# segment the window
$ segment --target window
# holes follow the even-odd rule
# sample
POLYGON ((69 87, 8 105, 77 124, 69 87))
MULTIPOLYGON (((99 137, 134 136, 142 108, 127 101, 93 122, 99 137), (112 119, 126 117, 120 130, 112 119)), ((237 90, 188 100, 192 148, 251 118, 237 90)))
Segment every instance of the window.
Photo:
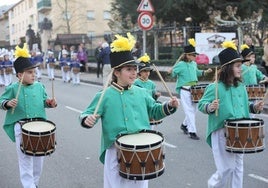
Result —
POLYGON ((110 11, 104 11, 103 14, 103 19, 106 20, 110 20, 111 18, 111 16, 110 11))
POLYGON ((70 20, 71 18, 71 13, 67 11, 68 12, 64 11, 63 14, 63 19, 66 20, 70 20))
POLYGON ((95 13, 92 9, 92 11, 87 11, 87 18, 90 20, 94 20, 95 18, 95 13))

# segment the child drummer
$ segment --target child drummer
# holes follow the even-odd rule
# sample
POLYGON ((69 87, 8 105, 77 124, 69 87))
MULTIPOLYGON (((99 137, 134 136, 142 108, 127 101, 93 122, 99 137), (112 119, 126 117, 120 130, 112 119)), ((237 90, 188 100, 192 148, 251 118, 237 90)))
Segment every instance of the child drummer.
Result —
POLYGON ((35 82, 35 68, 40 65, 36 64, 32 64, 30 61, 30 55, 28 52, 26 43, 22 49, 17 46, 15 51, 16 59, 14 63, 14 67, 19 81, 13 83, 7 87, 0 97, 0 104, 1 109, 6 110, 6 115, 3 127, 6 133, 13 142, 16 142, 16 147, 18 158, 19 164, 20 178, 23 188, 36 188, 38 185, 40 177, 42 172, 43 164, 44 157, 39 157, 27 155, 22 152, 20 148, 22 133, 21 127, 24 121, 29 120, 33 118, 41 118, 46 119, 46 115, 45 108, 53 108, 57 106, 55 99, 49 99, 45 90, 44 85, 39 82, 35 82))
POLYGON ((260 82, 258 81, 267 82, 268 82, 268 77, 265 76, 258 68, 255 64, 255 55, 254 53, 248 45, 244 44, 245 45, 241 45, 241 54, 244 60, 246 60, 246 61, 242 66, 242 79, 245 85, 256 85, 260 82))
MULTIPOLYGON (((145 88, 152 97, 156 100, 161 96, 161 93, 156 91, 156 84, 151 80, 149 78, 151 71, 153 70, 150 65, 150 57, 146 54, 142 56, 137 60, 137 61, 141 63, 143 65, 138 66, 138 78, 134 81, 134 85, 138 86, 142 88, 145 88)), ((151 128, 151 129, 155 129, 155 125, 156 125, 162 122, 162 120, 158 120, 158 121, 152 119, 150 120, 151 128)))
POLYGON ((225 148, 226 143, 224 127, 224 120, 230 119, 249 118, 249 112, 258 113, 263 109, 263 103, 261 100, 251 104, 248 103, 248 95, 245 86, 241 81, 241 72, 242 61, 235 45, 232 41, 225 41, 222 46, 226 48, 219 53, 219 57, 221 68, 218 75, 218 81, 216 80, 213 84, 208 85, 203 96, 199 101, 198 105, 198 109, 202 112, 209 115, 207 128, 206 139, 207 143, 211 146, 214 159, 217 170, 210 178, 208 181, 208 188, 230 187, 226 184, 230 182, 232 188, 243 188, 243 154, 238 154, 227 152, 225 148))
POLYGON ((117 157, 117 152, 114 143, 118 135, 122 133, 129 134, 138 132, 144 129, 150 129, 149 118, 160 119, 165 117, 174 113, 179 105, 176 97, 173 97, 168 101, 161 104, 156 102, 148 93, 145 89, 132 85, 137 76, 137 65, 139 65, 134 59, 131 54, 131 51, 135 43, 134 37, 128 32, 127 37, 116 35, 116 40, 113 41, 111 45, 111 53, 110 55, 112 71, 112 78, 111 85, 95 95, 95 96, 87 108, 80 116, 80 122, 83 127, 90 128, 96 124, 99 118, 101 119, 102 127, 102 139, 100 160, 104 165, 104 188, 148 188, 148 180, 140 181, 135 181, 122 178, 119 174, 119 167, 117 157))
POLYGON ((184 52, 180 58, 177 61, 172 70, 172 76, 177 78, 176 85, 176 90, 178 93, 180 97, 182 106, 184 110, 185 116, 184 120, 180 127, 184 133, 184 134, 188 135, 189 132, 189 137, 194 140, 198 140, 200 139, 197 133, 195 117, 196 113, 196 104, 192 102, 192 98, 190 90, 191 86, 197 85, 198 79, 198 77, 202 76, 211 72, 213 71, 211 69, 203 70, 198 69, 197 65, 195 61, 197 53, 196 54, 195 47, 195 40, 193 39, 189 39, 189 45, 185 46, 184 48, 184 52))

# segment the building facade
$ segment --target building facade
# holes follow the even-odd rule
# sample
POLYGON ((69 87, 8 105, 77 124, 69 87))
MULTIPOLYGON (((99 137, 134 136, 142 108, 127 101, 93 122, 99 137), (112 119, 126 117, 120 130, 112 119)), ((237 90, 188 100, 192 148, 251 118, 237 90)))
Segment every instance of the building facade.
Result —
MULTIPOLYGON (((81 34, 81 42, 87 42, 83 36, 87 36, 89 39, 96 36, 103 36, 111 33, 108 23, 111 18, 110 9, 111 5, 110 4, 112 0, 92 0, 88 1, 68 0, 22 0, 11 7, 8 11, 9 35, 10 46, 18 45, 23 40, 27 41, 26 32, 30 26, 33 31, 40 36, 42 45, 42 51, 45 51, 50 43, 54 45, 59 34, 81 34)), ((91 46, 92 44, 92 40, 90 40, 91 46)))

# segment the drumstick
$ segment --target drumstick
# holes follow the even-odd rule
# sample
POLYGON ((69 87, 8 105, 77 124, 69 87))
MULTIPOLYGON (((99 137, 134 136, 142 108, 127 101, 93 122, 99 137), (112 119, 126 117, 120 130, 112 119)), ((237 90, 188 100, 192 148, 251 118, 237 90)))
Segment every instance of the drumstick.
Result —
MULTIPOLYGON (((218 75, 217 66, 215 69, 215 98, 217 101, 218 97, 218 75)), ((218 109, 216 109, 215 112, 215 116, 218 116, 218 109)))
POLYGON ((266 83, 266 80, 262 80, 258 83, 261 84, 266 83))
POLYGON ((94 113, 94 115, 96 115, 102 101, 104 95, 108 86, 110 81, 111 81, 114 70, 113 67, 110 73, 107 78, 107 80, 105 84, 101 95, 99 99, 96 107, 94 113))
POLYGON ((160 73, 156 66, 153 64, 152 64, 158 75, 164 86, 168 93, 171 98, 173 97, 171 92, 167 86, 160 73))
MULTIPOLYGON (((19 83, 18 90, 16 96, 16 100, 18 100, 19 95, 21 87, 24 77, 25 72, 23 72, 22 77, 19 83)), ((13 107, 12 110, 12 115, 14 113, 15 107, 13 107)))
POLYGON ((53 100, 55 96, 54 95, 54 80, 52 78, 52 98, 53 100))

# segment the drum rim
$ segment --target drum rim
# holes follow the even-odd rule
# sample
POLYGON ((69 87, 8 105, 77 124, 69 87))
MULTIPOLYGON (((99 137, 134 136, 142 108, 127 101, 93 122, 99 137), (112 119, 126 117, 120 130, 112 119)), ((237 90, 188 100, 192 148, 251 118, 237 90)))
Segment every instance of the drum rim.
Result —
POLYGON ((239 124, 239 121, 243 120, 247 120, 260 121, 257 123, 252 123, 249 125, 253 126, 257 126, 264 125, 264 120, 259 118, 240 118, 238 119, 228 119, 224 120, 224 124, 227 126, 236 127, 238 124, 240 128, 241 127, 248 127, 248 125, 246 124, 239 124), (236 123, 233 123, 229 121, 236 121, 236 123))
POLYGON ((163 163, 163 168, 157 171, 152 173, 142 174, 129 174, 120 170, 119 171, 119 175, 124 178, 131 180, 144 180, 156 178, 160 176, 164 173, 165 169, 165 163, 163 163))
POLYGON ((153 133, 158 135, 162 137, 161 141, 159 141, 155 143, 153 143, 149 145, 142 145, 136 146, 138 145, 132 145, 121 143, 117 140, 121 137, 124 136, 129 135, 130 134, 125 133, 119 134, 116 138, 116 145, 124 147, 131 149, 141 149, 148 148, 148 146, 153 147, 157 146, 162 143, 164 142, 164 137, 162 133, 154 130, 150 130, 144 129, 136 133, 132 133, 134 134, 143 133, 153 133))
POLYGON ((191 89, 196 89, 198 87, 202 88, 206 88, 209 84, 199 84, 191 86, 190 90, 191 89), (201 86, 205 86, 206 87, 201 87, 201 86))
POLYGON ((52 122, 52 121, 44 119, 45 118, 32 118, 28 119, 24 119, 20 120, 23 121, 23 122, 21 126, 22 132, 27 134, 36 135, 44 135, 52 133, 56 130, 56 126, 55 123, 52 122), (43 132, 39 133, 41 132, 35 132, 29 131, 23 128, 23 125, 30 122, 34 122, 37 121, 47 122, 55 126, 54 127, 52 130, 43 132))

